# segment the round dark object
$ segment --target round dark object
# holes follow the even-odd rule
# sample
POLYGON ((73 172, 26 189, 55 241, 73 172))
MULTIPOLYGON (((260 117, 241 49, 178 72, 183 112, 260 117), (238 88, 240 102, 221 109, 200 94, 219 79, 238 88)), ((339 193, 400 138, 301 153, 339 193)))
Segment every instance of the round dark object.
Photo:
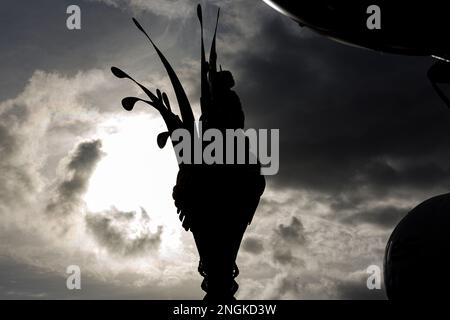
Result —
POLYGON ((450 194, 445 194, 430 199, 420 204, 406 215, 395 228, 387 244, 384 261, 384 280, 388 299, 441 299, 449 296, 450 286, 450 280, 447 269, 449 265, 450 245, 450 194))

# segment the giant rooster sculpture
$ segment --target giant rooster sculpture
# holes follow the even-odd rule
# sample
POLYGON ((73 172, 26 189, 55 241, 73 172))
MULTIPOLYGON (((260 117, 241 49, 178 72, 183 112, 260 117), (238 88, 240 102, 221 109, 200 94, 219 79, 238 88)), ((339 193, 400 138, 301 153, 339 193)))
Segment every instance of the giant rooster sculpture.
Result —
MULTIPOLYGON (((246 228, 251 222, 265 188, 265 180, 261 172, 260 164, 247 158, 244 164, 201 164, 183 163, 177 153, 179 170, 172 196, 184 229, 192 232, 200 256, 198 270, 204 278, 201 287, 206 293, 204 300, 216 301, 221 300, 232 300, 238 289, 235 279, 240 272, 236 264, 237 255, 246 228)), ((220 10, 218 15, 212 44, 209 61, 207 61, 204 46, 202 9, 199 4, 197 12, 201 27, 201 121, 204 129, 215 129, 223 132, 228 129, 243 130, 245 117, 238 95, 233 91, 234 81, 232 74, 228 71, 218 70, 217 65, 216 36, 220 10)), ((111 67, 112 74, 121 79, 129 79, 136 83, 150 99, 148 100, 132 97, 123 98, 122 104, 127 111, 131 111, 137 102, 143 102, 155 108, 161 115, 167 127, 167 131, 157 135, 158 147, 163 148, 176 130, 183 129, 191 133, 192 139, 199 139, 192 108, 182 85, 171 65, 137 20, 133 19, 136 26, 147 38, 157 53, 166 70, 172 84, 179 106, 181 118, 173 112, 167 94, 157 89, 155 94, 119 68, 111 67)), ((177 142, 172 139, 172 146, 176 148, 177 142)), ((208 147, 204 142, 202 148, 208 147)), ((248 144, 245 151, 249 151, 248 144)))

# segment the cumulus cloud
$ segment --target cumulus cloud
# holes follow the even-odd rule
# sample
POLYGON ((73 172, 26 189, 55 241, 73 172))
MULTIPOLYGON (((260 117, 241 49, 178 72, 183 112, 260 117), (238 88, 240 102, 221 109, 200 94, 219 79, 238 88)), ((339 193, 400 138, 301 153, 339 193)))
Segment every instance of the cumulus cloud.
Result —
MULTIPOLYGON (((30 271, 30 277, 34 279, 44 272, 56 274, 56 280, 63 278, 68 261, 80 264, 86 275, 99 273, 111 274, 111 261, 104 263, 114 255, 124 259, 114 273, 121 269, 124 277, 132 268, 127 257, 141 255, 153 251, 154 257, 161 241, 162 226, 150 225, 149 216, 144 212, 131 216, 131 213, 119 214, 117 210, 104 211, 97 214, 88 211, 84 199, 92 175, 104 154, 101 140, 95 138, 98 125, 109 118, 112 113, 109 107, 104 108, 96 104, 98 93, 109 86, 103 71, 92 70, 70 77, 57 73, 35 72, 21 92, 14 98, 0 102, 0 188, 0 255, 9 262, 2 261, 2 274, 7 276, 7 265, 17 265, 30 271), (106 251, 93 259, 93 250, 100 247, 106 251)), ((9 287, 10 296, 39 297, 28 287, 28 292, 9 287)), ((112 102, 117 103, 115 96, 111 93, 112 102)), ((139 279, 141 284, 148 280, 139 279)), ((42 287, 43 292, 51 289, 42 287)))
POLYGON ((247 267, 241 268, 241 276, 250 278, 248 285, 260 290, 242 290, 238 298, 283 299, 355 299, 359 293, 365 299, 385 299, 384 290, 369 290, 366 285, 367 275, 364 271, 371 265, 382 266, 385 242, 389 235, 389 229, 381 228, 374 228, 372 223, 352 223, 339 220, 344 213, 336 214, 332 209, 332 199, 325 200, 320 194, 304 190, 300 191, 289 190, 275 191, 269 187, 267 196, 277 199, 276 207, 281 208, 276 215, 271 213, 274 209, 273 201, 264 200, 255 218, 258 223, 252 224, 247 235, 249 239, 266 235, 265 240, 267 244, 262 252, 257 255, 244 250, 240 259, 247 267), (253 270, 246 274, 246 270, 253 270))
MULTIPOLYGON (((93 100, 87 98, 92 91, 102 90, 108 87, 104 71, 91 70, 79 73, 71 77, 55 72, 36 71, 28 81, 22 91, 16 97, 0 102, 0 148, 2 152, 0 163, 2 174, 0 178, 0 215, 2 219, 0 226, 5 233, 14 230, 39 238, 41 234, 51 238, 50 224, 43 216, 60 216, 78 209, 80 199, 97 160, 96 153, 101 142, 81 144, 71 160, 69 153, 82 141, 93 135, 104 114, 110 112, 107 108, 100 110, 93 100), (86 157, 94 157, 90 163, 86 157), (32 224, 28 223, 31 219, 36 222, 32 224)), ((36 243, 41 241, 36 239, 36 243)))
POLYGON ((355 225, 363 223, 367 223, 377 225, 386 228, 390 228, 398 223, 407 213, 409 208, 401 208, 393 206, 382 206, 378 207, 372 208, 366 211, 353 213, 349 216, 343 218, 342 221, 345 223, 349 223, 355 225))
POLYGON ((305 239, 304 234, 303 236, 304 227, 299 218, 293 216, 290 225, 286 226, 283 224, 279 225, 276 231, 279 235, 281 239, 288 242, 301 244, 304 243, 305 239))
POLYGON ((65 167, 64 178, 57 186, 55 191, 53 192, 54 196, 47 205, 46 212, 47 213, 53 216, 62 217, 72 214, 75 210, 79 208, 82 201, 82 197, 86 192, 89 180, 98 162, 102 158, 101 144, 101 140, 92 140, 94 141, 81 142, 77 147, 73 154, 69 157, 67 165, 65 167))
POLYGON ((16 160, 17 148, 20 148, 18 144, 18 139, 2 124, 0 124, 0 150, 1 154, 0 163, 0 169, 2 173, 0 176, 0 214, 6 214, 7 212, 6 207, 13 204, 25 194, 28 192, 32 192, 35 187, 31 178, 32 170, 27 168, 24 164, 16 160))
POLYGON ((87 229, 93 236, 99 244, 107 249, 114 254, 125 256, 132 256, 146 253, 157 250, 161 242, 161 235, 163 231, 163 226, 158 226, 156 232, 152 233, 150 227, 150 218, 143 208, 140 213, 135 211, 131 212, 122 212, 112 207, 111 209, 103 212, 95 213, 89 213, 85 218, 86 225, 87 229))
POLYGON ((261 240, 251 237, 249 237, 245 239, 242 245, 243 250, 255 254, 257 254, 261 253, 264 249, 264 247, 261 240))
POLYGON ((285 264, 289 264, 293 262, 294 258, 290 249, 288 248, 281 248, 279 249, 274 251, 273 253, 273 257, 274 261, 284 265, 285 264))

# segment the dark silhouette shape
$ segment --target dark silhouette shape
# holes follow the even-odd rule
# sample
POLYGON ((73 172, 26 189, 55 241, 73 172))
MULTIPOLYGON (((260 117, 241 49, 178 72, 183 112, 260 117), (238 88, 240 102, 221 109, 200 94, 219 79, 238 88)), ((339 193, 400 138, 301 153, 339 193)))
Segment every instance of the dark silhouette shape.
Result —
MULTIPOLYGON (((138 22, 137 20, 133 18, 133 22, 135 23, 139 30, 143 32, 153 46, 161 60, 169 76, 175 92, 178 102, 183 122, 186 127, 194 127, 194 117, 189 101, 185 92, 175 72, 167 60, 159 49, 154 43, 146 32, 138 22)), ((162 98, 159 94, 157 98, 162 98)))
POLYGON ((450 261, 450 194, 445 194, 430 199, 420 204, 405 216, 396 227, 391 235, 386 248, 384 266, 384 280, 387 294, 389 299, 445 299, 449 296, 450 288, 450 280, 447 269, 450 261))
POLYGON ((431 56, 439 61, 428 74, 435 90, 446 105, 450 108, 450 101, 439 87, 433 77, 438 69, 440 74, 446 74, 446 80, 450 79, 450 43, 447 39, 450 29, 450 25, 445 2, 424 4, 419 2, 410 3, 406 6, 400 1, 383 0, 374 2, 370 0, 365 0, 356 2, 348 1, 323 1, 319 0, 309 1, 274 0, 263 0, 278 11, 288 16, 297 22, 303 27, 307 27, 328 38, 351 45, 389 53, 418 56, 431 56), (375 3, 381 10, 381 28, 376 30, 367 29, 366 21, 371 14, 367 14, 367 8, 375 3))
MULTIPOLYGON (((265 188, 265 180, 261 173, 259 162, 251 162, 257 157, 249 153, 249 144, 247 139, 246 151, 248 155, 244 164, 229 165, 219 164, 208 165, 204 164, 180 164, 176 184, 173 190, 173 197, 183 228, 192 232, 200 257, 198 271, 204 278, 201 286, 206 293, 205 300, 232 300, 238 288, 235 278, 240 274, 235 262, 245 230, 251 222, 265 188)), ((202 112, 201 119, 204 130, 214 128, 223 132, 227 129, 244 129, 244 114, 239 97, 232 89, 234 85, 234 80, 230 71, 217 70, 216 40, 219 10, 210 54, 209 63, 206 59, 203 36, 203 22, 201 5, 198 5, 197 12, 201 27, 201 108, 202 112)), ((167 95, 158 89, 156 95, 118 68, 112 67, 111 71, 117 78, 133 80, 141 88, 151 100, 129 97, 122 100, 123 107, 128 111, 132 110, 137 102, 144 102, 155 108, 162 116, 169 131, 158 134, 157 143, 162 149, 175 129, 183 128, 192 133, 192 139, 196 139, 194 118, 190 104, 179 79, 168 61, 136 19, 132 19, 138 28, 144 33, 158 54, 169 76, 176 95, 181 113, 182 120, 172 111, 167 95)), ((224 156, 227 149, 223 149, 224 156)))
POLYGON ((439 96, 446 105, 450 108, 450 100, 438 84, 440 83, 445 84, 450 84, 450 63, 442 61, 438 61, 429 69, 428 73, 428 77, 433 87, 439 96))
POLYGON ((262 0, 277 10, 293 19, 301 26, 305 26, 331 39, 357 46, 390 53, 421 56, 438 56, 444 58, 450 58, 450 45, 447 38, 450 27, 445 3, 441 2, 421 3, 409 3, 407 7, 399 1, 381 0, 375 2, 370 0, 361 0, 356 2, 342 1, 307 0, 303 1, 279 0, 262 0), (373 30, 368 28, 366 23, 371 14, 367 13, 367 9, 372 5, 376 5, 380 8, 381 28, 373 30))

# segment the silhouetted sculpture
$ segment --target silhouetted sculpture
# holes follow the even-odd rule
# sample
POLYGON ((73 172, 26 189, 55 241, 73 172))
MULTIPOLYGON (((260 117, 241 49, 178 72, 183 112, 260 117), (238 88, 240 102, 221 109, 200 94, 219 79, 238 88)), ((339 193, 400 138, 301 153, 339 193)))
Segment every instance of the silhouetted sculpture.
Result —
MULTIPOLYGON (((265 180, 261 173, 260 163, 249 161, 252 156, 249 152, 249 145, 247 140, 246 151, 249 155, 244 164, 180 164, 176 184, 173 190, 173 196, 182 225, 187 230, 191 230, 200 256, 198 271, 204 278, 202 289, 207 292, 205 299, 212 300, 231 300, 239 287, 234 279, 240 273, 235 262, 244 233, 252 219, 265 188, 265 180)), ((223 132, 227 129, 244 129, 244 114, 239 97, 232 89, 235 81, 229 71, 217 70, 216 36, 219 13, 217 19, 209 61, 207 62, 204 48, 202 11, 199 4, 197 11, 202 30, 201 45, 201 106, 202 114, 200 119, 204 130, 213 128, 223 132)), ((192 110, 184 90, 176 74, 164 56, 138 22, 133 18, 134 23, 149 39, 165 67, 175 91, 181 114, 181 119, 173 113, 166 94, 158 90, 155 95, 120 69, 113 67, 112 72, 117 78, 129 78, 140 86, 150 99, 149 101, 131 97, 122 100, 122 106, 130 112, 137 101, 145 102, 158 110, 166 123, 168 131, 159 134, 157 139, 159 147, 163 148, 171 135, 176 129, 183 128, 187 130, 195 137, 196 130, 192 110)))
POLYGON ((384 265, 384 280, 387 294, 389 299, 447 299, 450 291, 450 281, 447 268, 450 262, 450 194, 445 194, 430 199, 420 204, 405 216, 397 226, 390 237, 386 249, 384 265))

